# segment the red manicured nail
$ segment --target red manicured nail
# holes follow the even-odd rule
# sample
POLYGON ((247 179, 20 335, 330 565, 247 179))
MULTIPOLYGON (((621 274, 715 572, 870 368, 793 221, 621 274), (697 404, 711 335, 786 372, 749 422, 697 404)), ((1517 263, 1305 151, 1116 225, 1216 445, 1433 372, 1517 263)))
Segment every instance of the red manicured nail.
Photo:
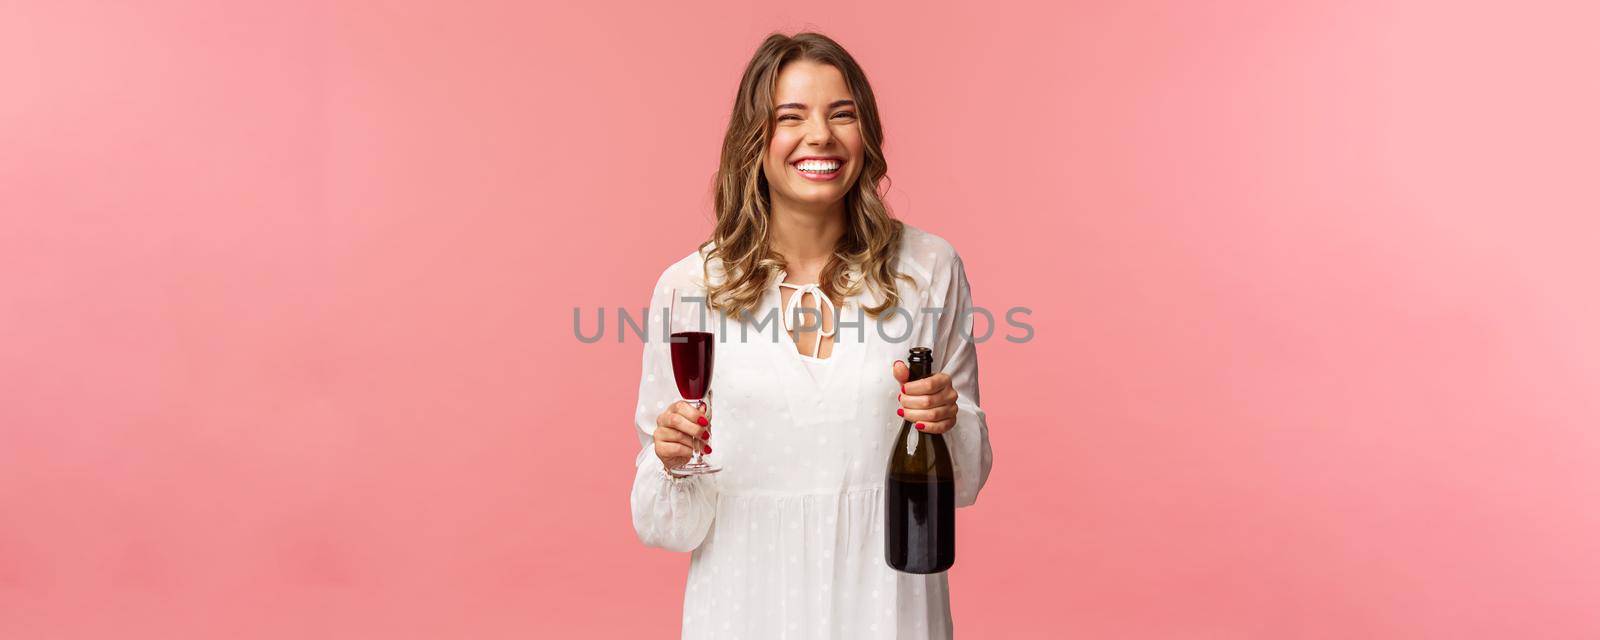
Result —
POLYGON ((901 388, 901 393, 904 394, 905 392, 905 386, 903 383, 900 388, 901 388))
POLYGON ((924 430, 925 429, 925 425, 924 424, 919 422, 915 424, 916 429, 920 430, 924 430))
POLYGON ((708 445, 704 447, 704 454, 710 454, 712 451, 711 447, 708 445))
POLYGON ((903 417, 904 415, 904 411, 902 407, 901 409, 897 409, 897 414, 903 417))
POLYGON ((701 438, 704 439, 708 440, 711 436, 709 430, 703 432, 701 438))
POLYGON ((704 416, 697 418, 697 421, 700 426, 708 426, 709 422, 704 416))

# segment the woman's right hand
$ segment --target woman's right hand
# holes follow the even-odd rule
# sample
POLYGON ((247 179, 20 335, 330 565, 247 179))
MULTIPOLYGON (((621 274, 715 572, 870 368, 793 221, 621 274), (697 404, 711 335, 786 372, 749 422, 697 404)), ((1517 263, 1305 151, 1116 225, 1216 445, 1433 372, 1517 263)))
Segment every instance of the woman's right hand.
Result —
MULTIPOLYGON (((710 438, 709 419, 701 410, 685 401, 680 400, 671 405, 657 417, 653 435, 655 452, 667 470, 682 466, 690 460, 694 447, 700 445, 695 439, 707 440, 710 438)), ((707 443, 702 450, 702 454, 709 454, 712 450, 707 443)))

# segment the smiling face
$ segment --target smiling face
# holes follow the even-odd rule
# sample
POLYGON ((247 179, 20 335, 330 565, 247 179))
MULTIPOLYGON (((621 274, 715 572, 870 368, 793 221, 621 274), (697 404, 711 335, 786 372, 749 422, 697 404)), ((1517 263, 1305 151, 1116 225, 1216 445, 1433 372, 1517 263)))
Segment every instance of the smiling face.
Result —
POLYGON ((774 205, 808 209, 833 205, 841 202, 860 174, 864 148, 856 108, 843 74, 834 66, 798 59, 784 66, 777 79, 773 130, 763 165, 774 205))

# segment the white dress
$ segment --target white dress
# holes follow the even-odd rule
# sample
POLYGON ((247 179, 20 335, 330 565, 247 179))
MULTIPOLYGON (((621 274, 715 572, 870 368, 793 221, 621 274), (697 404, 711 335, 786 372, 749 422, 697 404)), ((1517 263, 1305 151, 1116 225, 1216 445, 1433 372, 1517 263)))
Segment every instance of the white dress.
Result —
MULTIPOLYGON (((640 445, 631 497, 632 519, 639 539, 647 545, 692 552, 684 599, 681 637, 697 639, 949 638, 952 630, 946 574, 919 575, 896 572, 887 565, 884 552, 883 489, 889 450, 901 424, 892 365, 916 345, 934 349, 934 371, 948 372, 959 395, 957 425, 944 435, 953 457, 958 508, 973 504, 990 471, 992 460, 984 411, 980 409, 975 344, 961 336, 971 332, 970 297, 961 259, 946 240, 906 225, 898 269, 917 283, 898 283, 903 311, 872 320, 861 309, 882 300, 870 287, 843 302, 830 361, 807 365, 779 318, 780 290, 774 281, 748 321, 711 313, 707 329, 716 335, 710 399, 712 462, 724 468, 720 474, 679 479, 667 475, 653 450, 654 418, 679 397, 661 324, 673 289, 704 295, 703 258, 697 251, 674 264, 661 275, 652 297, 635 423, 640 445)), ((720 264, 712 262, 711 279, 721 280, 720 264)))

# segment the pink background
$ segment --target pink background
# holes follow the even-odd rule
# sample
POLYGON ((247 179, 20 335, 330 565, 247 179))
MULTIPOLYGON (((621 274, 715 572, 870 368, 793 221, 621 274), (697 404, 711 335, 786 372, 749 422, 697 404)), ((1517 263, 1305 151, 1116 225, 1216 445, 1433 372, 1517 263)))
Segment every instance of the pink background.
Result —
POLYGON ((658 272, 704 237, 719 139, 740 69, 765 32, 813 27, 839 38, 867 69, 883 106, 897 215, 952 240, 965 257, 978 304, 1032 307, 1036 340, 980 347, 997 468, 977 507, 962 512, 961 562, 952 572, 956 626, 969 638, 1589 638, 1600 636, 1600 209, 1596 12, 1593 3, 1332 2, 1019 4, 794 4, 787 10, 730 2, 638 5, 490 2, 35 2, 0 9, 0 638, 390 638, 675 637, 686 557, 638 545, 628 520, 639 343, 578 343, 571 308, 642 306, 658 272))

